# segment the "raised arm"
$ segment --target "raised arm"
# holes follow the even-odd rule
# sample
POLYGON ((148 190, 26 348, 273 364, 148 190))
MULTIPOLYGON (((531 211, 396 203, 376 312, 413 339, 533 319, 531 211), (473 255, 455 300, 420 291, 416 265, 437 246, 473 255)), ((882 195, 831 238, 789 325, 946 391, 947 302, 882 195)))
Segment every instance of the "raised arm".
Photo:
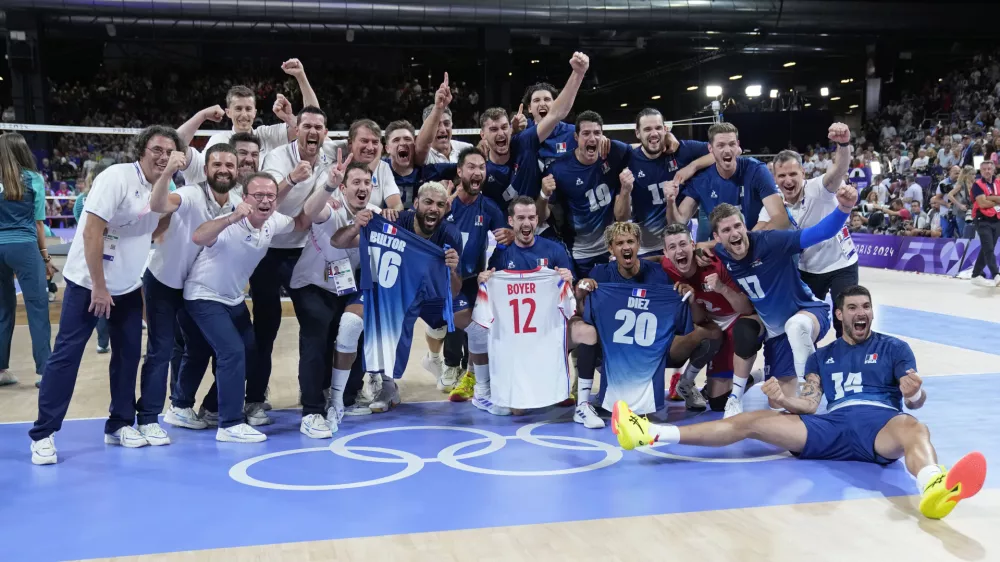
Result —
POLYGON ((805 249, 831 238, 843 227, 852 210, 857 198, 857 190, 849 185, 842 185, 837 192, 838 208, 834 210, 815 225, 801 230, 800 247, 805 249))
POLYGON ((678 205, 676 200, 678 195, 678 186, 675 180, 667 183, 663 190, 666 203, 666 214, 668 224, 675 223, 682 224, 686 224, 696 212, 698 208, 698 202, 691 197, 687 197, 678 205))
POLYGON ((575 52, 570 60, 570 64, 573 70, 570 76, 558 97, 554 101, 549 113, 536 125, 537 134, 540 142, 544 142, 551 134, 559 123, 569 115, 585 75, 589 67, 589 57, 583 53, 575 52))
POLYGON ((297 122, 293 109, 289 100, 283 94, 278 94, 275 102, 272 108, 273 114, 286 125, 286 138, 288 142, 295 142, 298 133, 297 122))
POLYGON ((236 223, 251 214, 252 208, 245 202, 241 202, 236 208, 233 213, 228 214, 206 222, 199 226, 193 234, 192 241, 199 246, 208 247, 213 246, 222 232, 231 225, 236 223))
POLYGON ((159 213, 171 213, 177 210, 181 203, 181 196, 175 193, 170 193, 169 188, 173 175, 179 170, 187 168, 187 159, 185 153, 178 151, 173 151, 170 156, 165 170, 160 176, 154 184, 150 195, 149 206, 151 211, 159 213))
POLYGON ((190 147, 190 144, 198 130, 205 121, 220 122, 225 115, 224 110, 218 105, 205 108, 198 112, 178 128, 177 132, 183 144, 190 147))
MULTIPOLYGON (((281 68, 287 74, 293 77, 296 81, 300 90, 302 97, 303 106, 311 106, 320 108, 318 98, 307 77, 303 65, 296 57, 282 63, 281 68)), ((289 138, 290 142, 294 137, 289 138)))
POLYGON ((634 176, 629 168, 625 168, 619 175, 621 186, 621 190, 615 199, 614 208, 615 221, 627 221, 631 219, 631 194, 634 184, 634 176))
POLYGON ((442 83, 435 94, 435 101, 433 109, 422 125, 415 142, 415 158, 414 162, 418 165, 423 165, 437 134, 437 129, 445 110, 449 105, 452 100, 452 95, 450 90, 448 73, 446 72, 442 83))
POLYGON ((837 143, 838 147, 833 156, 834 162, 823 176, 823 186, 831 193, 836 193, 848 172, 851 157, 850 140, 850 131, 848 126, 842 123, 834 123, 829 127, 828 138, 832 141, 837 143))

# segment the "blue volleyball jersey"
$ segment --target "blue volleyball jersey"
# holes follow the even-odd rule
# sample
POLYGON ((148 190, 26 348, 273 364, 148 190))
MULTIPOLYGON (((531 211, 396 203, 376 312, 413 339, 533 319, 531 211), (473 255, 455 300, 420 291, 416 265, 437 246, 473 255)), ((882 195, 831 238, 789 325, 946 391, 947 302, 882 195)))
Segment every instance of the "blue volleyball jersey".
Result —
POLYGON ((605 392, 602 406, 610 411, 615 401, 624 399, 636 413, 647 414, 662 408, 664 392, 662 388, 667 357, 675 334, 686 334, 693 329, 689 306, 681 301, 680 295, 669 285, 651 285, 599 283, 599 287, 586 298, 583 320, 596 327, 603 352, 605 392))
MULTIPOLYGON (((546 140, 541 145, 538 152, 538 156, 546 165, 552 160, 560 158, 573 152, 577 147, 577 143, 575 139, 575 125, 560 121, 546 140)), ((530 118, 526 131, 538 127, 530 118)))
POLYGON ((567 212, 573 231, 572 258, 577 259, 586 259, 599 256, 607 252, 603 237, 605 228, 614 221, 613 201, 620 189, 619 173, 627 166, 630 146, 619 141, 613 141, 607 159, 599 159, 594 164, 584 165, 573 155, 554 161, 545 172, 554 176, 557 186, 549 204, 562 204, 567 212))
POLYGON ((663 249, 663 233, 667 224, 663 188, 666 183, 673 180, 677 171, 703 156, 708 154, 708 144, 702 141, 681 141, 678 150, 674 153, 665 153, 654 159, 650 159, 639 146, 632 149, 628 166, 634 177, 634 185, 631 196, 632 214, 633 221, 640 226, 640 255, 663 249))
POLYGON ((511 137, 511 149, 509 185, 504 194, 504 204, 501 208, 506 209, 506 205, 518 195, 525 195, 536 199, 540 193, 541 175, 544 165, 540 159, 539 152, 543 145, 538 140, 537 129, 534 125, 511 137))
POLYGON ((767 329, 769 338, 784 334, 784 323, 799 311, 808 309, 819 316, 829 316, 829 308, 824 302, 817 299, 806 284, 801 279, 794 256, 802 251, 801 230, 776 231, 764 231, 748 232, 749 250, 743 260, 737 260, 728 254, 722 244, 716 244, 715 251, 732 278, 749 298, 767 329))
MULTIPOLYGON (((404 176, 397 173, 393 170, 393 175, 400 193, 403 204, 406 209, 412 208, 419 187, 429 181, 453 180, 455 176, 455 164, 441 164, 437 165, 414 166, 410 174, 404 176)), ((391 163, 389 158, 384 158, 384 162, 391 163)))
POLYGON ((621 275, 616 262, 596 265, 591 271, 590 277, 599 284, 604 283, 628 283, 648 285, 657 285, 664 284, 672 287, 673 283, 668 277, 660 264, 646 260, 639 260, 640 268, 638 274, 631 278, 626 278, 621 275))
MULTIPOLYGON (((411 214, 409 228, 386 221, 377 214, 361 229, 360 254, 362 258, 361 277, 364 305, 364 339, 365 367, 367 371, 391 374, 395 378, 400 378, 405 370, 410 353, 413 325, 425 302, 445 302, 444 309, 450 313, 451 301, 450 271, 444 262, 444 251, 439 243, 421 238, 412 231, 412 211, 400 215, 411 214)), ((452 314, 445 313, 449 329, 453 331, 452 314)))
POLYGON ((720 177, 717 166, 712 166, 698 173, 685 184, 678 198, 678 205, 685 197, 692 197, 707 216, 719 203, 728 203, 741 208, 748 231, 755 226, 763 206, 762 199, 777 193, 776 182, 764 163, 749 157, 738 157, 736 172, 728 179, 720 177))
MULTIPOLYGON (((447 246, 454 249, 461 255, 462 251, 462 238, 461 234, 455 225, 443 219, 447 218, 442 216, 442 221, 428 239, 431 243, 441 248, 447 246)), ((416 232, 415 231, 416 212, 412 210, 408 210, 399 213, 397 220, 395 222, 396 225, 412 233, 416 232)))
POLYGON ((484 269, 485 261, 485 252, 489 241, 488 233, 495 229, 507 227, 504 215, 492 200, 480 195, 472 202, 468 204, 463 203, 460 197, 455 197, 451 204, 451 211, 445 219, 446 223, 454 225, 460 233, 461 239, 461 258, 458 271, 459 275, 463 279, 476 276, 484 269))
POLYGON ((535 236, 532 246, 523 248, 514 244, 504 247, 499 245, 489 261, 488 269, 493 268, 497 270, 528 271, 540 267, 573 269, 571 260, 565 248, 561 243, 548 239, 535 236))
POLYGON ((827 403, 829 412, 848 405, 859 404, 882 406, 902 412, 902 394, 899 388, 899 381, 909 369, 916 370, 915 357, 909 345, 900 339, 873 331, 867 340, 857 345, 850 345, 842 337, 818 349, 807 359, 804 374, 819 374, 827 403))

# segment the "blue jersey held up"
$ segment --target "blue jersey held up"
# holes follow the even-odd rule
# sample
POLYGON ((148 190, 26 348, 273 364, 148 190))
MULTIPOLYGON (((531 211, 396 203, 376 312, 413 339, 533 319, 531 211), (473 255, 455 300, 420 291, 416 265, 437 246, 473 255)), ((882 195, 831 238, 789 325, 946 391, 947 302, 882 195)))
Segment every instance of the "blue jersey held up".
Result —
POLYGON ((489 241, 489 233, 493 230, 507 226, 504 215, 492 200, 481 195, 469 204, 462 202, 461 197, 456 197, 451 203, 451 211, 445 220, 445 224, 453 224, 459 232, 461 237, 461 259, 459 265, 459 276, 463 279, 476 276, 484 269, 486 248, 489 241))
POLYGON ((610 410, 616 400, 624 400, 636 413, 649 414, 663 407, 664 389, 664 371, 668 354, 675 334, 686 334, 693 329, 689 306, 681 301, 680 295, 669 285, 651 285, 599 283, 598 288, 586 298, 583 320, 596 327, 603 351, 606 390, 602 390, 604 408, 610 410))
POLYGON ((573 233, 572 256, 575 260, 597 257, 607 252, 603 237, 605 228, 614 221, 613 201, 620 189, 619 174, 627 164, 631 147, 619 141, 613 141, 607 159, 598 159, 595 163, 587 165, 580 162, 574 154, 553 162, 545 172, 554 176, 557 186, 549 204, 562 204, 567 212, 573 233))
POLYGON ((663 249, 663 233, 666 228, 666 210, 663 195, 663 185, 672 180, 678 170, 708 153, 708 143, 694 141, 680 141, 680 145, 676 153, 663 153, 652 160, 643 152, 642 147, 632 148, 628 166, 634 176, 634 185, 631 196, 632 214, 633 221, 640 226, 640 254, 645 254, 663 249))
POLYGON ((573 270, 572 263, 565 248, 561 243, 548 239, 535 236, 532 246, 523 248, 514 244, 504 247, 499 245, 491 257, 487 269, 495 268, 496 270, 529 271, 539 267, 547 267, 551 269, 562 268, 573 270))
POLYGON ((712 166, 698 173, 684 185, 677 202, 687 197, 694 199, 707 216, 719 203, 727 203, 739 207, 743 213, 747 229, 751 230, 756 224, 763 206, 762 200, 767 197, 778 193, 773 175, 768 171, 765 164, 753 158, 747 157, 737 157, 737 166, 734 175, 727 179, 720 177, 717 166, 712 166))
POLYGON ((900 339, 873 331, 867 340, 856 345, 850 345, 842 337, 818 349, 807 360, 805 374, 819 374, 823 391, 828 403, 828 410, 833 411, 843 406, 860 404, 881 406, 902 412, 902 394, 899 388, 899 380, 911 369, 916 370, 915 358, 909 345, 900 339))
MULTIPOLYGON (((444 251, 441 244, 423 239, 412 231, 412 211, 401 213, 400 218, 409 213, 409 227, 391 223, 376 214, 361 231, 360 239, 361 271, 361 287, 364 301, 365 365, 367 371, 390 374, 399 379, 405 370, 410 352, 413 325, 425 303, 444 301, 446 311, 450 310, 451 302, 450 271, 444 262, 444 251)), ((453 330, 452 314, 445 314, 449 330, 453 330)), ((453 237, 450 244, 458 244, 453 237)))

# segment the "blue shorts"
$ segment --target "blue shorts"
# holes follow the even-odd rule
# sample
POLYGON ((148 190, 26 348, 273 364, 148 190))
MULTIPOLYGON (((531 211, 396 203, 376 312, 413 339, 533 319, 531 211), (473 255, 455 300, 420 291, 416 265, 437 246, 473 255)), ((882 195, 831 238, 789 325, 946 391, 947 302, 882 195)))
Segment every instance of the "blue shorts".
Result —
POLYGON ((807 439, 802 451, 796 455, 803 459, 855 461, 869 462, 884 465, 890 464, 896 460, 883 457, 875 453, 875 440, 877 435, 891 419, 899 415, 908 415, 893 409, 884 407, 865 405, 843 406, 826 414, 799 416, 807 429, 807 439))
POLYGON ((356 304, 364 305, 363 291, 359 290, 351 294, 348 300, 347 305, 348 306, 356 304))
POLYGON ((478 276, 464 279, 458 296, 453 297, 453 311, 456 312, 474 307, 479 289, 478 276))
POLYGON ((573 258, 574 270, 574 276, 578 281, 589 277, 592 270, 596 265, 609 263, 610 253, 604 253, 604 254, 591 258, 579 259, 573 258))
MULTIPOLYGON (((764 348, 765 378, 777 377, 781 378, 785 377, 796 376, 794 364, 794 358, 786 333, 764 341, 764 348)), ((824 337, 829 330, 831 325, 829 307, 824 303, 817 303, 817 307, 812 306, 802 309, 814 314, 819 322, 819 332, 815 342, 824 337)))

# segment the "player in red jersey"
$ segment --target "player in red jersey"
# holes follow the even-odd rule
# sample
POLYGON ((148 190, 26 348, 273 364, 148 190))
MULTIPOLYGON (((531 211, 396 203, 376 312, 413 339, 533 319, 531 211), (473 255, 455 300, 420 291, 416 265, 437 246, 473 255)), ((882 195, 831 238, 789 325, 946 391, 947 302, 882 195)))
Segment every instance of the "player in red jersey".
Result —
MULTIPOLYGON (((749 299, 735 284, 719 259, 713 256, 709 266, 699 267, 694 259, 695 244, 687 228, 680 224, 669 224, 664 231, 665 259, 661 263, 665 272, 682 294, 693 290, 695 300, 703 306, 711 319, 724 331, 724 337, 720 348, 707 367, 708 382, 706 386, 709 405, 713 411, 723 411, 728 398, 732 391, 734 367, 749 375, 754 359, 744 360, 734 353, 734 328, 741 317, 754 314, 754 309, 749 299)), ((704 409, 704 399, 695 387, 695 379, 700 369, 688 365, 676 387, 677 393, 684 399, 688 409, 704 409)))

